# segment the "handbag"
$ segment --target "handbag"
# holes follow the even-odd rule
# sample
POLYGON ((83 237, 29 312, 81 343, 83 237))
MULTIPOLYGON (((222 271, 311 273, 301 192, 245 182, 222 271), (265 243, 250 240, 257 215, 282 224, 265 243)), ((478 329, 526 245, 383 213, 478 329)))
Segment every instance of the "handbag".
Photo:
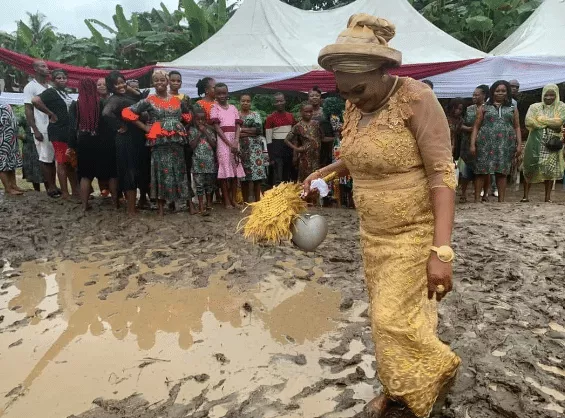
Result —
POLYGON ((556 152, 562 150, 564 145, 561 134, 559 133, 555 133, 546 128, 543 134, 544 144, 549 151, 556 152))

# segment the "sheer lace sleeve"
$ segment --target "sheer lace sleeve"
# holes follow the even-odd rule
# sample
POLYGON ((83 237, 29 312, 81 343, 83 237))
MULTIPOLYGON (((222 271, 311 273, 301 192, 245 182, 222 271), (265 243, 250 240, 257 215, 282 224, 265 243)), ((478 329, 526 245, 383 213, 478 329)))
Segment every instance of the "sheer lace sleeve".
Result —
POLYGON ((431 188, 442 187, 447 187, 455 191, 456 186, 455 167, 452 155, 450 129, 444 112, 432 90, 425 86, 419 87, 419 100, 413 100, 410 104, 413 114, 409 121, 409 127, 415 137, 421 155, 431 188))
POLYGON ((121 116, 118 116, 121 114, 120 101, 118 96, 111 96, 108 100, 102 111, 102 118, 106 124, 110 131, 117 131, 119 127, 121 120, 121 116))

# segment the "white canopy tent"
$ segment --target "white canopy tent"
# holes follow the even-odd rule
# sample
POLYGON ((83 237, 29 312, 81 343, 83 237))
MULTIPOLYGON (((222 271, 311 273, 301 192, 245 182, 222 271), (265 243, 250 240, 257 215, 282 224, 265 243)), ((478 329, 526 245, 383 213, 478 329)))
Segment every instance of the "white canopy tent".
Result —
POLYGON ((508 80, 515 79, 519 80, 522 90, 532 90, 544 87, 547 83, 559 83, 565 81, 565 0, 545 0, 531 16, 511 35, 490 53, 495 57, 490 57, 472 65, 446 73, 429 78, 435 83, 436 94, 441 97, 469 96, 478 84, 489 84, 499 79, 508 80))
POLYGON ((428 64, 479 59, 487 55, 468 46, 440 30, 428 21, 405 0, 358 0, 346 6, 330 10, 313 12, 298 9, 278 0, 246 0, 222 29, 203 44, 172 62, 157 65, 182 72, 187 94, 194 95, 194 86, 199 78, 210 76, 226 82, 232 90, 239 90, 295 77, 320 69, 317 62, 318 53, 325 45, 335 42, 338 35, 345 27, 351 14, 366 13, 389 19, 397 28, 397 34, 390 44, 403 52, 403 64, 428 64))

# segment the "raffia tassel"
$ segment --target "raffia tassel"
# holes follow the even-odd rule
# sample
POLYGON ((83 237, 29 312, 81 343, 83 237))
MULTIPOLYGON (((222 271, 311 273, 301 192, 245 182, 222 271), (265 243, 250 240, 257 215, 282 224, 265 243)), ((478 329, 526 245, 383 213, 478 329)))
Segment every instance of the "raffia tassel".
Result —
POLYGON ((265 241, 273 243, 277 243, 291 238, 291 227, 292 223, 298 215, 306 209, 307 204, 300 196, 302 186, 297 184, 289 183, 283 183, 278 186, 266 192, 260 202, 250 203, 251 211, 251 215, 241 221, 246 223, 243 229, 243 234, 245 238, 250 239, 254 242, 265 241))
MULTIPOLYGON (((281 184, 266 192, 260 201, 248 205, 251 209, 251 214, 242 220, 238 226, 238 232, 242 229, 244 237, 255 242, 264 242, 277 244, 284 240, 288 240, 292 238, 291 228, 293 223, 307 207, 307 203, 301 197, 302 185, 291 183, 281 183, 281 184), (243 228, 240 226, 244 224, 243 228)), ((325 181, 331 181, 337 173, 333 173, 324 178, 325 181)))

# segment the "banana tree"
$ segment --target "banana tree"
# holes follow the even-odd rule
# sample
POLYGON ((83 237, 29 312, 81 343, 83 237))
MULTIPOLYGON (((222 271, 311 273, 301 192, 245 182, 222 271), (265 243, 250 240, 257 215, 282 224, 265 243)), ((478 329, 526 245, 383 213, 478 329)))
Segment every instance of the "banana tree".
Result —
POLYGON ((193 0, 181 0, 179 8, 181 9, 187 22, 190 33, 194 46, 199 45, 211 37, 215 33, 220 30, 229 18, 226 5, 226 0, 219 0, 215 1, 207 7, 201 7, 193 0))
POLYGON ((85 23, 91 32, 92 39, 104 54, 115 57, 114 61, 106 60, 108 64, 125 68, 134 68, 161 61, 169 61, 185 53, 193 47, 188 28, 180 24, 184 16, 180 11, 170 12, 165 5, 161 4, 161 9, 153 9, 149 12, 132 14, 129 20, 125 15, 123 9, 120 5, 116 6, 116 12, 113 17, 113 27, 95 19, 86 19, 85 23), (111 36, 104 36, 101 31, 106 31, 111 36))
POLYGON ((441 29, 471 46, 488 53, 521 25, 540 4, 540 0, 413 0, 413 5, 430 21, 441 29))

